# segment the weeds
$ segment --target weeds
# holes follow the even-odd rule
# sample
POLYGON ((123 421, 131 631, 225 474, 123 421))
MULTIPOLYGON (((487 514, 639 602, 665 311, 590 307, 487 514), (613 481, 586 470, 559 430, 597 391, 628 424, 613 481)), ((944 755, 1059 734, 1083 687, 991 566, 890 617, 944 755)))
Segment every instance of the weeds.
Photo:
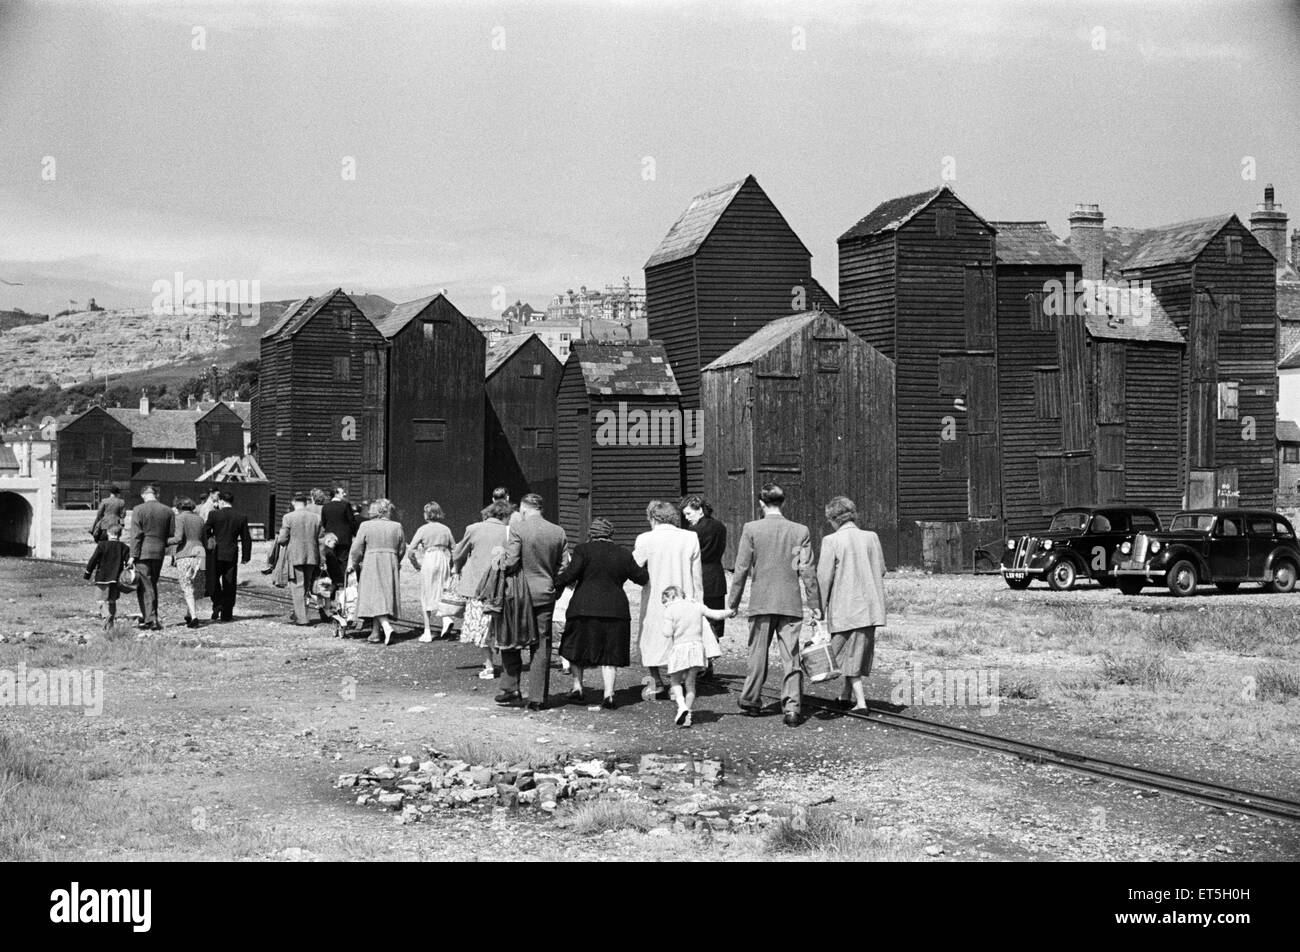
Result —
POLYGON ((1277 666, 1269 666, 1257 670, 1256 676, 1257 696, 1260 700, 1284 703, 1292 698, 1300 697, 1300 672, 1294 669, 1277 666))
POLYGON ((643 833, 653 828, 656 824, 648 805, 638 800, 599 800, 581 805, 567 821, 565 825, 574 832, 583 835, 591 835, 622 830, 633 830, 643 833))
POLYGON ((1171 662, 1166 654, 1148 651, 1124 654, 1104 653, 1101 660, 1103 679, 1114 684, 1144 687, 1151 690, 1178 690, 1189 682, 1190 676, 1171 662))
POLYGON ((1038 679, 1022 674, 1012 673, 1000 679, 999 686, 999 695, 1011 699, 1036 700, 1043 694, 1043 685, 1038 679))

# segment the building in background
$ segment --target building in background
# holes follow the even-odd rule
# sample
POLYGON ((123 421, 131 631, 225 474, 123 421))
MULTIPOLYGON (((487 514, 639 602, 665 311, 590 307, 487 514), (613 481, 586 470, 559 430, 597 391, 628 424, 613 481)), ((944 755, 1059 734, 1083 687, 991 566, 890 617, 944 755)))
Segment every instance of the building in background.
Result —
POLYGON ((531 492, 540 494, 544 502, 543 512, 547 519, 558 520, 556 423, 557 415, 557 396, 563 365, 536 334, 528 333, 509 337, 488 346, 484 376, 486 396, 486 415, 484 445, 484 489, 488 493, 497 486, 504 486, 514 501, 531 492))

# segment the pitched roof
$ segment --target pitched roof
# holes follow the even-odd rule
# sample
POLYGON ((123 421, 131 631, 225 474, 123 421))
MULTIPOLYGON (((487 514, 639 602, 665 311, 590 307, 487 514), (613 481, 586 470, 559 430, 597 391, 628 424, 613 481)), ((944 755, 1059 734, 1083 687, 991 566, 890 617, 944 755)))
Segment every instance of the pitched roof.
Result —
POLYGON ((1296 443, 1300 443, 1300 426, 1295 421, 1279 419, 1276 424, 1276 442, 1296 443))
POLYGON ((246 428, 250 425, 251 417, 251 402, 247 401, 224 401, 242 420, 246 428))
POLYGON ((267 330, 263 335, 263 339, 269 339, 279 334, 302 308, 310 306, 314 300, 309 296, 290 304, 280 316, 267 330))
POLYGON ((586 390, 589 395, 630 395, 679 397, 680 392, 663 346, 659 341, 641 340, 602 342, 579 339, 572 342, 569 365, 577 365, 583 376, 586 390))
POLYGON ((952 189, 945 185, 920 192, 888 200, 880 204, 839 237, 840 242, 855 238, 865 237, 894 231, 903 226, 943 194, 947 193, 960 203, 984 225, 994 230, 992 225, 976 213, 956 196, 952 189))
POLYGON ((1044 221, 1028 222, 999 222, 989 223, 997 230, 996 249, 998 263, 1012 265, 1081 265, 1081 261, 1068 245, 1055 235, 1044 221))
POLYGON ((800 312, 771 321, 701 369, 705 371, 750 364, 770 351, 778 344, 796 334, 823 315, 822 310, 800 312))
MULTIPOLYGON (((1086 328, 1090 336, 1095 339, 1185 344, 1185 339, 1150 288, 1136 285, 1105 283, 1097 293, 1101 298, 1102 309, 1099 313, 1090 309, 1085 315, 1086 328)), ((1089 287, 1091 282, 1081 282, 1081 287, 1089 287)))
POLYGON ((745 179, 712 188, 695 196, 682 214, 671 227, 645 265, 646 269, 679 260, 695 254, 744 184, 752 179, 750 175, 745 179))
POLYGON ((138 410, 129 408, 107 408, 107 413, 131 430, 133 446, 137 448, 191 450, 196 449, 195 423, 207 412, 198 410, 153 410, 147 415, 140 414, 138 410))
POLYGON ((486 353, 485 380, 491 377, 517 351, 531 338, 537 336, 530 332, 503 337, 488 343, 486 353))
POLYGON ((809 310, 822 310, 830 315, 838 318, 841 312, 838 303, 822 285, 814 278, 810 278, 810 292, 806 303, 809 310))
POLYGON ((1128 257, 1115 263, 1124 270, 1188 262, 1196 258, 1214 236, 1237 216, 1228 214, 1178 223, 1148 230, 1128 257))
POLYGON ((1300 369, 1300 343, 1298 343, 1279 361, 1278 370, 1293 370, 1300 369))
POLYGON ((1276 288, 1278 316, 1281 321, 1300 322, 1300 284, 1286 283, 1279 283, 1276 288))

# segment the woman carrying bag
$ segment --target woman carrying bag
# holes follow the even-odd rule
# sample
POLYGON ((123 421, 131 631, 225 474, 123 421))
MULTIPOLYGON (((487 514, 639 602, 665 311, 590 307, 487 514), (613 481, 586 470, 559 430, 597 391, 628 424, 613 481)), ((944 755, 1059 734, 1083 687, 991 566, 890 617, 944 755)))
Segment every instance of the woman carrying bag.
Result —
POLYGON ((886 606, 883 582, 885 564, 882 547, 876 533, 858 527, 856 506, 848 497, 836 496, 825 505, 825 516, 833 530, 822 541, 817 570, 825 628, 830 634, 830 648, 846 681, 840 699, 841 706, 857 711, 866 711, 865 685, 873 661, 876 629, 886 623, 886 606))

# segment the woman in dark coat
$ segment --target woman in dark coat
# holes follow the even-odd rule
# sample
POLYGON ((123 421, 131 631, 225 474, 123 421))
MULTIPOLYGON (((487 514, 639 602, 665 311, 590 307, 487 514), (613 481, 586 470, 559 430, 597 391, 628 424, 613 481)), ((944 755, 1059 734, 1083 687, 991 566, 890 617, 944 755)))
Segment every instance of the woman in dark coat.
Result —
POLYGON ((571 585, 577 585, 568 606, 560 650, 560 656, 570 662, 573 681, 568 697, 572 701, 582 703, 584 668, 601 666, 604 692, 603 709, 614 709, 614 688, 617 668, 630 666, 631 625, 628 599, 623 587, 628 580, 640 585, 648 584, 648 570, 636 563, 630 550, 611 541, 615 527, 608 521, 597 517, 589 526, 589 541, 574 548, 570 561, 555 580, 557 592, 571 585))
MULTIPOLYGON (((681 508, 689 528, 699 536, 703 585, 703 602, 706 608, 717 609, 725 608, 727 585, 722 559, 727 545, 726 525, 712 517, 712 508, 704 498, 698 495, 689 495, 682 500, 681 508)), ((715 636, 719 640, 723 637, 725 621, 709 620, 715 636)), ((699 676, 699 680, 714 680, 713 661, 709 659, 707 670, 699 676)))

